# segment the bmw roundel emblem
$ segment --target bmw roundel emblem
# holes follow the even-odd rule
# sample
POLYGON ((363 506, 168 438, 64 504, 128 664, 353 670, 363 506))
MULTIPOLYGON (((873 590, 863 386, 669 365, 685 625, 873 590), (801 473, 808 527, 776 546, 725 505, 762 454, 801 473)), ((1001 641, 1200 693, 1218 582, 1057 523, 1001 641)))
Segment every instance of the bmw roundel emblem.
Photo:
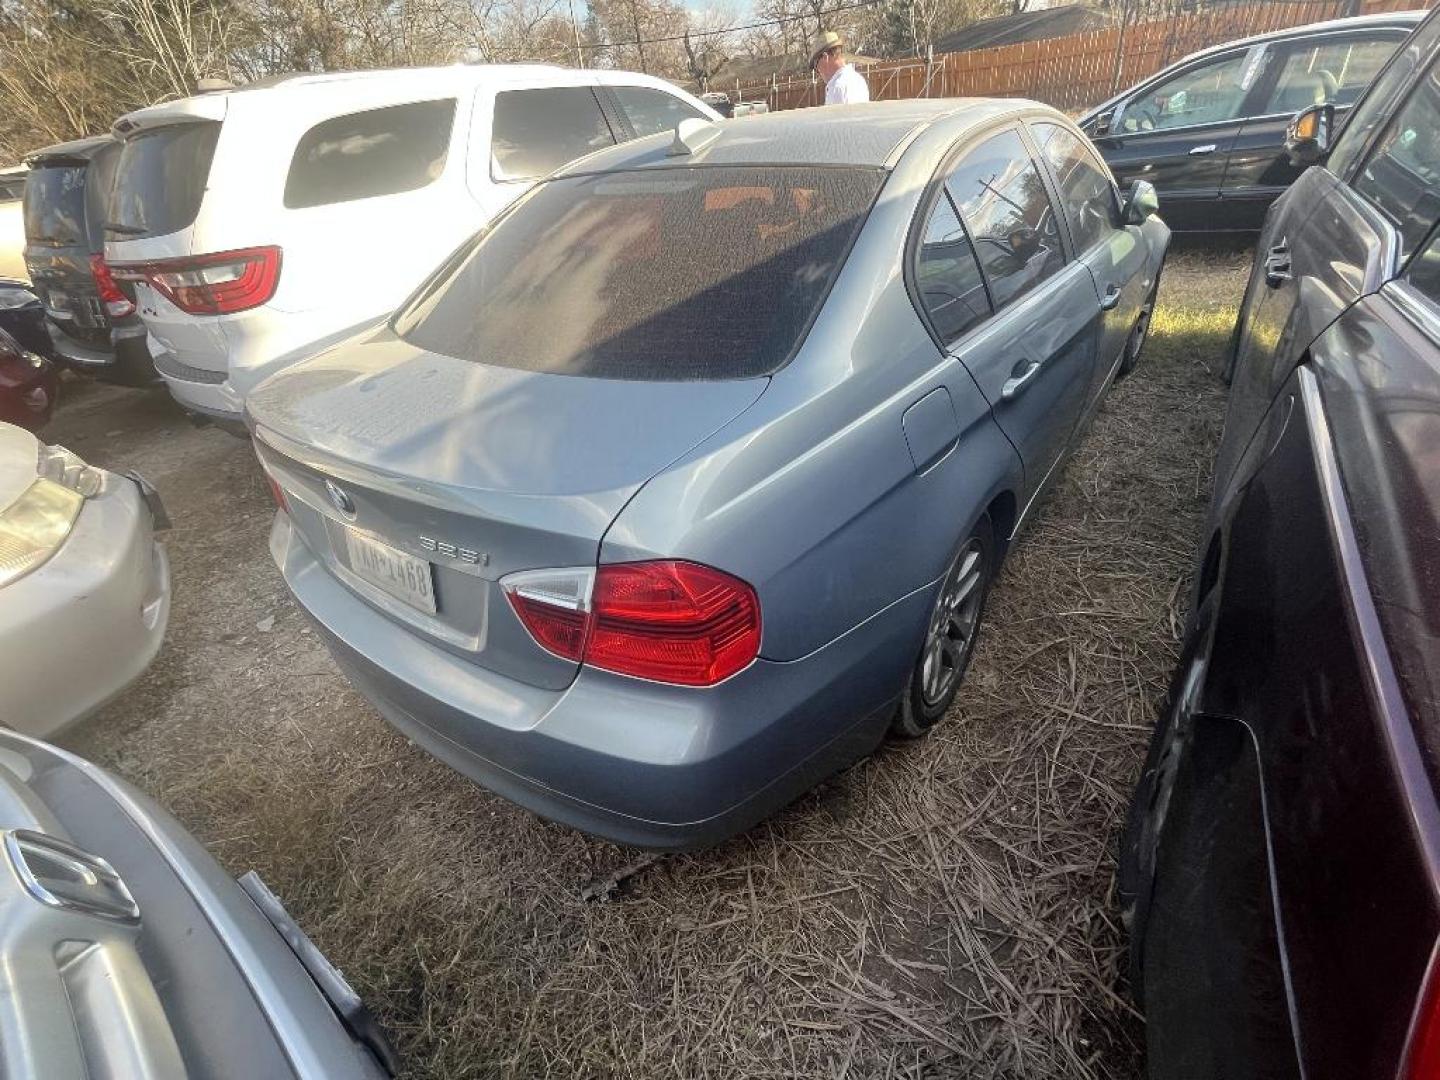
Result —
POLYGON ((330 501, 341 514, 348 519, 353 519, 356 515, 356 507, 351 497, 340 487, 332 481, 327 479, 324 486, 330 501))

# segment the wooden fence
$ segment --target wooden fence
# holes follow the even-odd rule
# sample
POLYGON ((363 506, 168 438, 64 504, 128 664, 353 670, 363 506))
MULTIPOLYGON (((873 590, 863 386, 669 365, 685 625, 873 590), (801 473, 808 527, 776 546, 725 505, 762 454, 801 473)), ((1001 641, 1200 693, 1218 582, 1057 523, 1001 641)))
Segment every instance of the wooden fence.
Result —
MULTIPOLYGON (((874 100, 966 96, 1012 96, 1032 98, 1069 111, 1089 107, 1194 51, 1242 37, 1355 13, 1357 5, 1346 0, 1274 0, 1219 8, 1168 19, 986 49, 935 55, 932 60, 908 59, 875 62, 861 67, 874 100)), ((808 74, 723 88, 742 101, 766 100, 773 111, 822 104, 824 84, 808 74)), ((1367 14, 1425 8, 1428 0, 1363 0, 1358 10, 1367 14)))

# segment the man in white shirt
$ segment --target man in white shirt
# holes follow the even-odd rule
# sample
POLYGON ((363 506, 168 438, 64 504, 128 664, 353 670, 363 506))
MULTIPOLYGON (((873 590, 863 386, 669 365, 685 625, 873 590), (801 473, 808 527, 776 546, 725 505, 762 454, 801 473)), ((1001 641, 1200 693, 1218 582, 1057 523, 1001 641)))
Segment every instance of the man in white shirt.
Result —
POLYGON ((833 31, 824 31, 817 37, 812 51, 811 68, 826 82, 825 105, 870 101, 868 86, 864 78, 853 65, 845 61, 843 53, 843 41, 839 34, 833 31))

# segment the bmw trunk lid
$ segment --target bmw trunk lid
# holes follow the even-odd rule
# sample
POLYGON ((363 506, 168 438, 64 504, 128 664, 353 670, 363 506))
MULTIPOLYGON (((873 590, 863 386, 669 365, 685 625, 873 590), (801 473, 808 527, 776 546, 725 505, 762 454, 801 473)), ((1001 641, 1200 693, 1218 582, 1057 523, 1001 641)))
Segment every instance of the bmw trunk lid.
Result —
POLYGON ((578 665, 541 650, 515 617, 496 581, 517 570, 595 565, 604 532, 641 485, 758 400, 768 381, 762 378, 715 382, 622 381, 530 372, 466 361, 416 348, 382 327, 263 382, 246 401, 261 463, 283 491, 292 522, 312 551, 332 573, 386 615, 420 632, 434 643, 523 682, 555 689, 568 685, 578 665), (416 563, 395 559, 411 580, 377 585, 370 552, 356 534, 419 561, 432 589, 413 591, 416 563))

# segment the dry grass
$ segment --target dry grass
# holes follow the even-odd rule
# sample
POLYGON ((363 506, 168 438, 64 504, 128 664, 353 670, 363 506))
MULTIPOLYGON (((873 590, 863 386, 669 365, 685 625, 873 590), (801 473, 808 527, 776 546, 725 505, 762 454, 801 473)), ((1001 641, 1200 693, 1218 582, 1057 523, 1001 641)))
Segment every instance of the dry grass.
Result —
POLYGON ((543 822, 464 781, 393 734, 338 675, 285 595, 263 548, 269 507, 246 447, 216 432, 188 432, 112 390, 81 393, 51 433, 104 463, 122 460, 150 471, 180 522, 172 541, 178 592, 169 645, 149 677, 71 741, 157 795, 236 872, 257 867, 395 1033, 413 1076, 702 1077, 1136 1077, 1144 1029, 1123 995, 1123 937, 1113 901, 1114 839, 1174 651, 1219 426, 1222 392, 1213 375, 1243 283, 1242 255, 1182 254, 1172 258, 1149 351, 1137 374, 1114 391, 1040 516, 1011 555, 990 605, 986 632, 954 713, 924 741, 888 747, 750 833, 708 853, 649 859, 543 822), (609 902, 586 900, 586 883, 616 876, 609 902), (101 437, 139 408, 126 440, 101 437))

